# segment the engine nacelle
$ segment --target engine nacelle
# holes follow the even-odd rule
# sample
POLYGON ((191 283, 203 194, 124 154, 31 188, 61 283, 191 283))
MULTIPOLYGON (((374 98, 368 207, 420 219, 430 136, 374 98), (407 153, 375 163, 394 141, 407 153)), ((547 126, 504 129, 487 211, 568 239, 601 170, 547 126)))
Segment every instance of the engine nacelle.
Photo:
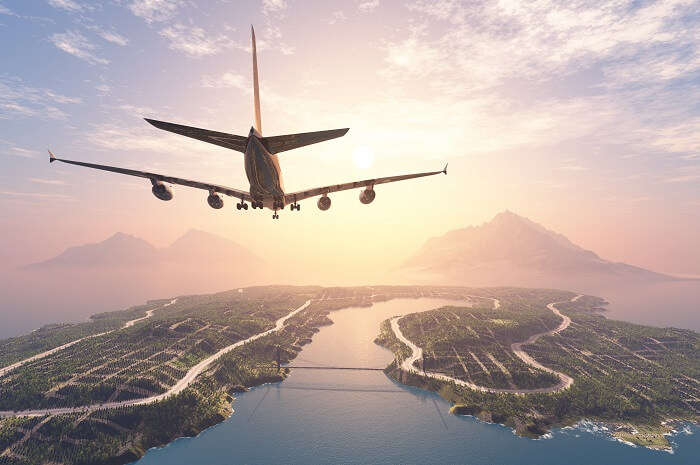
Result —
POLYGON ((359 198, 362 204, 368 204, 372 202, 375 198, 376 196, 376 192, 372 189, 374 188, 367 188, 361 192, 359 198))
POLYGON ((207 201, 210 207, 216 209, 221 209, 224 205, 223 199, 217 194, 213 193, 212 193, 207 197, 207 201))
POLYGON ((154 182, 152 188, 152 192, 155 197, 159 199, 164 201, 168 201, 172 199, 173 195, 171 189, 166 185, 161 182, 154 182))
POLYGON ((325 195, 318 199, 317 205, 319 209, 324 211, 329 209, 331 205, 331 198, 326 195, 325 195))

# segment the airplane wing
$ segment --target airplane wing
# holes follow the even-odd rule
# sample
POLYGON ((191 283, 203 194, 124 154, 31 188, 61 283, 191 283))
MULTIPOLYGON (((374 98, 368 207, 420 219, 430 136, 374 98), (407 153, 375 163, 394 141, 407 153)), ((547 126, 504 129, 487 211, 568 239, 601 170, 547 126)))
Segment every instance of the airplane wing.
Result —
POLYGON ((145 118, 146 121, 157 128, 199 140, 244 153, 247 145, 247 137, 199 128, 187 126, 145 118))
POLYGON ((149 179, 153 181, 158 181, 167 183, 187 186, 223 194, 246 201, 253 201, 248 192, 223 186, 180 178, 174 177, 143 171, 134 170, 110 166, 56 158, 50 150, 50 162, 59 161, 65 163, 112 172, 149 179))
POLYGON ((333 185, 322 187, 314 188, 285 195, 285 202, 290 203, 303 200, 315 196, 362 187, 374 186, 375 185, 434 175, 443 173, 447 175, 447 164, 443 170, 430 172, 384 177, 333 185))

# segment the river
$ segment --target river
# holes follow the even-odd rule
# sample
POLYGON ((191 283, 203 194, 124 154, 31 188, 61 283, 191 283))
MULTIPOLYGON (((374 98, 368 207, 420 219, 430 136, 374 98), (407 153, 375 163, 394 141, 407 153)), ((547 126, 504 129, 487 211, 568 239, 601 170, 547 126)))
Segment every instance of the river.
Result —
MULTIPOLYGON (((436 394, 395 383, 381 372, 322 370, 294 370, 284 382, 258 387, 237 396, 233 405, 235 412, 230 418, 192 438, 181 438, 162 448, 149 450, 137 465, 210 464, 214 465, 291 463, 298 464, 342 463, 347 464, 422 464, 427 463, 510 464, 514 463, 545 465, 566 463, 572 465, 596 463, 635 464, 693 464, 700 454, 697 427, 691 427, 672 438, 675 451, 671 453, 632 447, 610 439, 594 424, 556 430, 546 439, 532 440, 515 436, 509 428, 481 422, 471 417, 458 417, 448 413, 450 405, 436 394)), ((426 310, 455 302, 439 299, 398 299, 365 307, 340 310, 329 314, 335 324, 321 329, 293 362, 300 365, 385 367, 392 359, 392 353, 374 343, 380 322, 392 316, 426 310)))

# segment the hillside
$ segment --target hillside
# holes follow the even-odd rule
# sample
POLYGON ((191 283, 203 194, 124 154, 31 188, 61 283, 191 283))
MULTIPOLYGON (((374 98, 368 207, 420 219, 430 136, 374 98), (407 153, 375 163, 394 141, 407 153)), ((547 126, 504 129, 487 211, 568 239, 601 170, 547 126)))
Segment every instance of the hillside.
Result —
POLYGON ((455 283, 468 283, 476 285, 509 285, 559 287, 588 285, 608 281, 631 282, 669 280, 674 278, 634 266, 605 260, 592 251, 581 248, 562 235, 552 231, 526 218, 505 210, 490 221, 480 226, 473 226, 451 231, 441 236, 429 239, 418 252, 405 263, 404 271, 426 276, 439 276, 455 283))

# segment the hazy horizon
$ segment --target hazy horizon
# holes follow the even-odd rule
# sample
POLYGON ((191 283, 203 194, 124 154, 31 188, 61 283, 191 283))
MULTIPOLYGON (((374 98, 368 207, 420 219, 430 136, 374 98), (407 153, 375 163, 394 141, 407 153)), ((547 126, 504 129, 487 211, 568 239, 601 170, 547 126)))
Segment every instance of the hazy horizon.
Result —
MULTIPOLYGON (((119 230, 164 248, 190 229, 205 230, 231 240, 275 264, 286 283, 357 284, 392 281, 385 274, 396 269, 428 240, 448 231, 485 223, 502 210, 511 210, 567 237, 575 244, 613 262, 621 262, 664 273, 700 276, 700 125, 698 73, 697 1, 619 2, 591 6, 550 1, 529 5, 518 2, 407 2, 369 1, 337 2, 272 0, 210 3, 206 9, 181 0, 88 2, 61 0, 26 2, 0 0, 0 37, 11 46, 0 51, 5 70, 0 75, 0 163, 0 271, 58 256, 67 247, 100 242, 119 230), (269 135, 349 127, 351 132, 339 139, 279 154, 287 191, 372 177, 440 169, 449 161, 449 174, 377 187, 376 201, 362 206, 356 190, 334 194, 330 211, 318 211, 314 199, 303 202, 301 212, 282 211, 276 222, 268 211, 237 211, 230 197, 221 211, 207 207, 205 192, 176 186, 172 202, 154 199, 149 181, 48 162, 47 147, 61 157, 147 170, 247 189, 242 154, 155 129, 141 118, 145 117, 246 135, 253 121, 249 35, 252 22, 258 35, 263 133, 269 135)), ((82 297, 77 287, 72 294, 55 291, 67 310, 82 297)), ((31 288, 31 281, 7 278, 12 291, 31 288)), ((37 302, 31 311, 52 315, 37 302)), ((3 317, 11 316, 17 307, 6 305, 3 317)))

